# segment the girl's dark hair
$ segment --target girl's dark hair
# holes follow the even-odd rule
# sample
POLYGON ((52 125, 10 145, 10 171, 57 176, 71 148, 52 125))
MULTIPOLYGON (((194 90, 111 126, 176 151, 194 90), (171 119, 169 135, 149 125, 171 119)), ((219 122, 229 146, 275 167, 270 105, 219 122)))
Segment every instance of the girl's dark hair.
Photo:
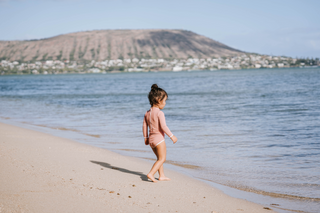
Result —
POLYGON ((159 88, 157 84, 153 84, 151 87, 151 91, 149 93, 148 98, 151 106, 157 105, 161 101, 166 97, 168 98, 168 95, 166 91, 161 88, 159 88))

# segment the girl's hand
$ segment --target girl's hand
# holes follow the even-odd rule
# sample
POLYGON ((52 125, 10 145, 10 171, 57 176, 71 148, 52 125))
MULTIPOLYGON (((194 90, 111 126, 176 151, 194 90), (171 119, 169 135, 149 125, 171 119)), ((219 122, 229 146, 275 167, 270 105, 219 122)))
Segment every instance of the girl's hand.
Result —
POLYGON ((177 141, 178 140, 176 136, 172 136, 171 139, 173 141, 174 145, 177 141))
POLYGON ((149 138, 145 138, 145 145, 149 145, 149 138))

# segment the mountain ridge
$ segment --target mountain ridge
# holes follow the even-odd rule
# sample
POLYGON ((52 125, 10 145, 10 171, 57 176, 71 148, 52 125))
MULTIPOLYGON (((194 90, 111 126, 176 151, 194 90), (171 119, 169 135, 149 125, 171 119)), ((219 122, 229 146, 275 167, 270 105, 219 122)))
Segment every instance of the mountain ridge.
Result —
POLYGON ((131 30, 98 30, 77 32, 59 35, 47 38, 40 39, 8 41, 0 41, 0 59, 24 61, 64 60, 78 61, 81 60, 93 60, 100 61, 109 59, 138 58, 203 58, 228 56, 239 55, 244 52, 231 47, 209 38, 195 33, 191 31, 183 30, 151 29, 131 30))

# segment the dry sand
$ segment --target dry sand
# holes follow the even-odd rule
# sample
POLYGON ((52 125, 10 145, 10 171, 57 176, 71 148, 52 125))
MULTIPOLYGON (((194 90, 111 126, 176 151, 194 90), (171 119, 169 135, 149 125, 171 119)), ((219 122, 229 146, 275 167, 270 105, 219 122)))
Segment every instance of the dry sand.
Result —
POLYGON ((0 212, 26 212, 44 213, 51 212, 87 212, 91 213, 104 212, 215 212, 226 212, 235 213, 250 212, 255 213, 266 212, 271 213, 273 210, 266 210, 263 206, 244 200, 231 197, 205 183, 173 171, 166 170, 166 174, 172 181, 153 183, 147 180, 146 175, 151 168, 152 163, 136 158, 120 155, 104 149, 98 148, 39 132, 6 124, 0 123, 0 212))

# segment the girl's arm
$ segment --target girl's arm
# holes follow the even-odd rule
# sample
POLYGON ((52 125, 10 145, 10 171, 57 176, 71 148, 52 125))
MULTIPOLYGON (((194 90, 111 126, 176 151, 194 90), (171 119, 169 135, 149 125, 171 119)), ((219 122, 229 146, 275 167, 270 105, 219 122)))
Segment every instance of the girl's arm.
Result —
POLYGON ((167 127, 164 114, 161 110, 158 115, 159 117, 159 121, 161 129, 172 139, 173 136, 174 138, 174 136, 168 127, 167 127))
POLYGON ((144 116, 143 123, 143 132, 145 144, 148 145, 149 144, 148 135, 148 126, 146 120, 146 116, 144 116))

